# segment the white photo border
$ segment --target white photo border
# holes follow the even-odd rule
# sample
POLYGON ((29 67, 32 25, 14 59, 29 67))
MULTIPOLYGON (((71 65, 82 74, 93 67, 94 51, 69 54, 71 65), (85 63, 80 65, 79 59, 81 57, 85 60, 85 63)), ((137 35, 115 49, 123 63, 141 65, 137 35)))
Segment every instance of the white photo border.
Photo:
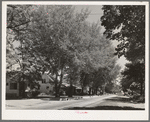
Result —
MULTIPOLYGON (((79 1, 29 1, 2 1, 2 120, 148 120, 149 112, 149 84, 149 2, 141 1, 143 2, 131 1, 126 2, 120 1, 119 2, 105 1, 93 2, 87 1, 83 2, 79 1), (5 105, 6 100, 5 99, 6 72, 6 18, 7 4, 27 4, 54 5, 104 5, 145 5, 146 7, 146 13, 145 11, 146 17, 145 21, 146 25, 146 31, 145 35, 146 39, 146 51, 145 55, 146 61, 146 68, 145 73, 146 77, 145 84, 145 91, 146 89, 145 96, 145 110, 139 111, 130 111, 122 111, 114 110, 116 111, 109 110, 111 111, 99 110, 86 110, 87 114, 80 114, 75 111, 77 110, 6 110, 5 105)), ((85 110, 80 110, 81 112, 85 112, 85 110)))

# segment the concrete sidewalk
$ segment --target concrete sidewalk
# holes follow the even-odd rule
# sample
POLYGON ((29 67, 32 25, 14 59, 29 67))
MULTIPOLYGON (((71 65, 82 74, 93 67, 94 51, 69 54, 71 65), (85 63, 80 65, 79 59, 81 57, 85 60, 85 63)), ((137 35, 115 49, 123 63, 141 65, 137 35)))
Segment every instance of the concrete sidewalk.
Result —
POLYGON ((20 100, 6 100, 6 104, 5 102, 6 108, 11 107, 17 107, 30 106, 41 104, 46 103, 49 101, 45 101, 41 99, 22 99, 20 100))

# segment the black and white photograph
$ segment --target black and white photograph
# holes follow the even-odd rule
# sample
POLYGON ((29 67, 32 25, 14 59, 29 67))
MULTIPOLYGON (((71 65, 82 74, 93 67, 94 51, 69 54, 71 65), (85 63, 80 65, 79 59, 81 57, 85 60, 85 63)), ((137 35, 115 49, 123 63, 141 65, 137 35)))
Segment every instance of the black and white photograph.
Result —
POLYGON ((149 56, 149 34, 148 30, 149 24, 149 2, 136 2, 132 1, 128 2, 81 2, 49 1, 44 2, 36 1, 32 1, 12 2, 6 1, 2 3, 2 90, 2 119, 30 120, 148 120, 149 86, 148 80, 149 56))

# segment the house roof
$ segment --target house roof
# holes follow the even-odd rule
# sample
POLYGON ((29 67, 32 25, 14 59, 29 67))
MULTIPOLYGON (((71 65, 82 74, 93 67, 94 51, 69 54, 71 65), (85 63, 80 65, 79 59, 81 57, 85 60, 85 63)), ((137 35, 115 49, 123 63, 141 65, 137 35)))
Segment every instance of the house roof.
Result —
POLYGON ((51 82, 54 82, 54 78, 53 80, 48 74, 48 78, 49 78, 51 82))

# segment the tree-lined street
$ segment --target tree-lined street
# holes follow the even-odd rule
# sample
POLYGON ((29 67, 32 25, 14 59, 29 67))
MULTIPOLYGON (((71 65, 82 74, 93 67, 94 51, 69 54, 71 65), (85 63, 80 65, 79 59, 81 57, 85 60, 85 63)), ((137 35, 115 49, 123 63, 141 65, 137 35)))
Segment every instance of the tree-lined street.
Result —
POLYGON ((127 109, 134 109, 134 102, 140 103, 144 106, 145 98, 145 6, 135 5, 137 6, 111 5, 105 5, 101 6, 103 14, 99 19, 97 23, 87 21, 88 17, 92 15, 88 8, 77 11, 74 5, 7 5, 7 15, 6 62, 6 108, 11 109, 47 109, 51 110, 68 109, 120 109, 118 110, 127 109), (41 92, 58 99, 62 96, 65 96, 69 98, 74 98, 74 96, 82 96, 84 99, 65 101, 53 101, 48 98, 36 98, 41 92), (125 68, 121 72, 122 67, 117 62, 122 55, 130 62, 125 64, 125 68), (119 41, 116 47, 113 46, 113 40, 119 41), (102 34, 101 29, 103 25, 104 31, 102 34), (122 94, 122 96, 118 96, 118 94, 122 94), (19 99, 17 100, 10 100, 12 99, 19 99), (32 102, 29 105, 28 102, 32 102), (124 105, 127 108, 123 108, 124 105))

